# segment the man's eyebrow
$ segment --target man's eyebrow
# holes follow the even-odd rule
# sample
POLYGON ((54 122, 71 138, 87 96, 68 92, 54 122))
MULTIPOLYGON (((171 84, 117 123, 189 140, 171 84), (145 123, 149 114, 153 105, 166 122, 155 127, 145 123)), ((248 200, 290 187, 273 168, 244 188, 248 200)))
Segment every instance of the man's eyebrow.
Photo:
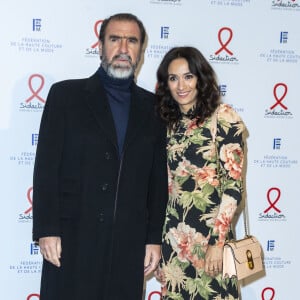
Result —
POLYGON ((108 38, 120 38, 122 37, 114 34, 112 34, 108 36, 110 37, 108 38))
POLYGON ((122 36, 124 37, 117 35, 113 34, 108 36, 110 37, 108 38, 123 39, 129 39, 137 41, 139 41, 139 39, 135 36, 122 36))

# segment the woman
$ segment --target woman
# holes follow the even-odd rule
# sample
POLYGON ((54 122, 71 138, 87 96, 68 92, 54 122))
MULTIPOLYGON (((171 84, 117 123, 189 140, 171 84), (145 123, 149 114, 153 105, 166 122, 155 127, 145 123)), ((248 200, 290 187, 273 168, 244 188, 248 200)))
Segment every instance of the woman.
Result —
POLYGON ((192 300, 209 299, 224 299, 229 300, 238 299, 237 280, 228 278, 222 279, 222 256, 223 246, 230 229, 230 225, 242 196, 242 186, 243 146, 242 135, 244 128, 242 120, 230 106, 220 103, 218 86, 213 69, 199 51, 192 47, 178 47, 170 50, 163 59, 157 71, 157 108, 160 115, 167 125, 168 131, 167 145, 168 157, 169 187, 169 197, 163 234, 162 253, 162 263, 155 276, 163 282, 162 294, 164 299, 192 300), (217 123, 212 122, 213 114, 217 114, 217 123), (216 143, 213 138, 213 128, 216 129, 216 143))

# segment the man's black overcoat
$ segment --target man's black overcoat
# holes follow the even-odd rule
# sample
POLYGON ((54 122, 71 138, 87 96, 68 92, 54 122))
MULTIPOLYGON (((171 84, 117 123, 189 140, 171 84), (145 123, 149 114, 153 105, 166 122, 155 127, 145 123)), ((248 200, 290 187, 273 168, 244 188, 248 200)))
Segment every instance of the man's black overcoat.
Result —
POLYGON ((117 139, 112 114, 99 76, 96 72, 91 78, 64 81, 54 84, 50 90, 41 121, 34 171, 33 194, 33 240, 47 236, 61 236, 62 242, 61 268, 57 268, 46 261, 43 264, 41 284, 41 300, 141 300, 143 284, 143 266, 145 251, 145 244, 160 244, 167 197, 167 184, 165 130, 154 114, 154 98, 153 94, 133 84, 129 119, 123 153, 119 157, 117 146, 117 139))

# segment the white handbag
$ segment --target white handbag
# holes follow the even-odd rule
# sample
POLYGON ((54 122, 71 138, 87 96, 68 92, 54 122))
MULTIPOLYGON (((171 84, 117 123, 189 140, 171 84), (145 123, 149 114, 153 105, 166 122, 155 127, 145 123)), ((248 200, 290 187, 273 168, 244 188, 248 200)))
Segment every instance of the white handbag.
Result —
MULTIPOLYGON (((263 259, 263 252, 261 246, 259 242, 255 237, 250 235, 247 224, 248 224, 247 214, 245 208, 243 211, 244 228, 245 230, 245 236, 243 239, 237 240, 234 239, 226 241, 223 248, 223 278, 228 277, 235 277, 239 280, 243 279, 263 271, 264 270, 263 259)), ((216 139, 217 133, 217 129, 218 107, 212 116, 211 123, 211 133, 213 142, 215 143, 217 154, 218 173, 221 178, 222 175, 222 170, 220 170, 221 166, 219 158, 216 139)), ((221 192, 222 194, 222 187, 221 192)), ((246 208, 246 202, 245 205, 246 208)))

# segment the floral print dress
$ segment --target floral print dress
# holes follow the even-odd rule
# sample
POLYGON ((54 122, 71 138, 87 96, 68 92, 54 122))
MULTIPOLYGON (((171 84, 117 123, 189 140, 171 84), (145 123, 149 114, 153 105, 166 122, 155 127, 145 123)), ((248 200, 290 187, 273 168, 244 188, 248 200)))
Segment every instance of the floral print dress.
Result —
POLYGON ((213 278, 208 276, 204 271, 204 259, 208 245, 216 245, 223 246, 230 227, 230 223, 241 200, 242 186, 242 180, 241 176, 243 161, 243 149, 242 134, 244 130, 243 122, 235 111, 229 105, 221 104, 218 109, 216 143, 213 142, 211 133, 212 117, 208 119, 198 126, 195 119, 190 119, 184 114, 176 131, 168 133, 168 147, 169 197, 163 233, 162 254, 162 268, 165 278, 165 284, 162 289, 162 299, 167 300, 219 300, 224 299, 229 300, 238 299, 238 289, 236 279, 222 278, 222 273, 213 278))

